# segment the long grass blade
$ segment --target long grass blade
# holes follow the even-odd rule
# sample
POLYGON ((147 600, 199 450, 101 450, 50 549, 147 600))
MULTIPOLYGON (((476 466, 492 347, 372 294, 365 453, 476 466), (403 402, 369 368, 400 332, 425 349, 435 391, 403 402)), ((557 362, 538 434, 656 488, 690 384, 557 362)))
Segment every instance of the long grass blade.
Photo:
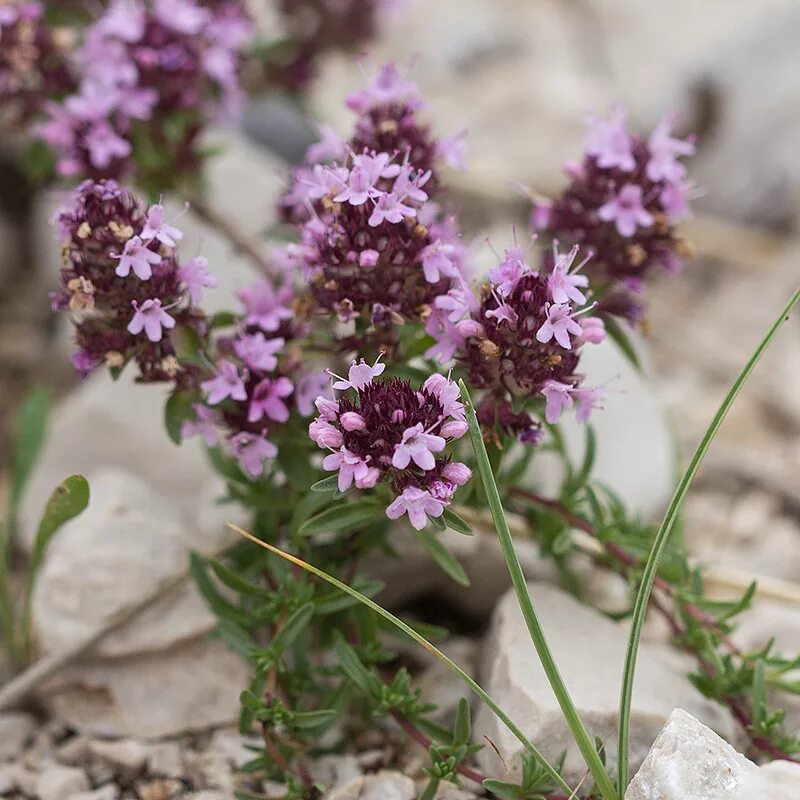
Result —
POLYGON ((660 527, 654 539, 643 573, 633 612, 632 625, 627 648, 620 699, 618 753, 618 784, 620 793, 624 793, 629 781, 629 749, 631 700, 637 656, 641 633, 658 568, 670 535, 687 492, 711 443, 730 409, 753 370, 795 307, 800 301, 800 288, 791 298, 740 373, 729 390, 699 444, 686 470, 676 488, 660 527))

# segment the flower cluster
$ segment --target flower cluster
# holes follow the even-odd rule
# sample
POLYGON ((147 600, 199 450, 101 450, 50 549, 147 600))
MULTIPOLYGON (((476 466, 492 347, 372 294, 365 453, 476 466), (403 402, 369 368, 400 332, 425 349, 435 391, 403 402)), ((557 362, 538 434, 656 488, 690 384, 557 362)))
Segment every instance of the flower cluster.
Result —
POLYGON ((323 469, 338 472, 338 487, 342 493, 354 485, 361 489, 374 488, 379 481, 387 482, 396 496, 385 512, 390 519, 396 519, 406 514, 417 531, 425 526, 429 517, 439 517, 450 503, 457 488, 468 481, 471 474, 468 467, 443 455, 448 443, 461 437, 468 431, 458 385, 439 374, 434 374, 416 391, 409 382, 398 379, 374 380, 384 372, 384 365, 378 362, 370 366, 363 361, 352 364, 345 379, 335 375, 334 389, 343 393, 335 400, 321 395, 316 402, 319 415, 309 426, 309 435, 320 448, 330 451, 323 461, 323 469))
POLYGON ((233 112, 240 106, 239 72, 243 46, 250 36, 251 25, 240 0, 206 3, 195 0, 114 0, 105 12, 86 31, 84 43, 77 56, 80 79, 77 93, 49 106, 49 119, 38 127, 39 136, 58 152, 57 170, 63 176, 119 177, 131 169, 136 137, 146 137, 151 159, 165 152, 173 170, 187 172, 195 167, 199 158, 197 139, 206 118, 224 111, 233 112))
MULTIPOLYGON (((614 298, 605 310, 626 312, 620 296, 625 292, 639 292, 643 278, 657 266, 675 273, 691 252, 687 242, 676 234, 675 224, 689 213, 691 187, 686 178, 686 168, 680 159, 694 153, 693 140, 675 138, 671 134, 674 117, 664 118, 646 140, 627 132, 625 110, 616 106, 609 119, 592 118, 582 163, 568 163, 564 169, 571 183, 557 200, 536 202, 532 215, 532 226, 535 231, 546 233, 562 243, 579 245, 593 256, 591 269, 603 288, 610 289, 614 298)), ((635 316, 638 303, 629 304, 628 316, 635 316)))
POLYGON ((362 114, 355 137, 346 144, 329 130, 309 151, 307 165, 294 172, 293 183, 282 202, 284 218, 300 224, 300 243, 286 247, 286 261, 309 282, 313 310, 347 324, 337 336, 343 349, 358 350, 370 344, 386 352, 393 352, 397 328, 407 321, 421 321, 437 298, 463 282, 464 250, 454 218, 443 215, 432 195, 438 187, 432 164, 452 147, 443 148, 432 139, 427 127, 416 122, 415 111, 421 106, 415 86, 389 65, 363 90, 351 97, 348 104, 362 114))
POLYGON ((181 434, 185 437, 201 435, 209 446, 221 445, 235 458, 246 473, 255 478, 263 474, 265 462, 277 456, 278 448, 269 438, 270 432, 286 423, 295 407, 302 417, 313 414, 313 401, 328 384, 327 374, 321 371, 303 371, 300 350, 291 348, 289 344, 305 331, 296 321, 291 307, 293 295, 288 287, 275 288, 269 281, 265 280, 239 291, 238 296, 243 308, 233 335, 218 338, 212 375, 200 383, 202 402, 193 403, 193 417, 184 423, 181 434))
POLYGON ((540 436, 540 427, 525 407, 514 411, 514 402, 540 397, 545 399, 545 419, 551 423, 556 422, 563 411, 577 405, 577 420, 586 422, 592 410, 602 399, 602 388, 584 388, 578 369, 581 347, 586 343, 599 343, 606 336, 601 318, 586 315, 595 305, 587 305, 588 278, 580 272, 586 262, 576 265, 577 246, 565 255, 554 249, 552 271, 535 271, 526 263, 523 249, 516 245, 505 252, 505 258, 489 273, 489 281, 481 287, 480 298, 476 298, 463 286, 438 299, 428 321, 428 331, 438 341, 427 355, 445 360, 455 357, 467 368, 471 384, 487 393, 476 409, 481 422, 487 427, 520 437, 522 442, 537 443, 540 436))
POLYGON ((63 50, 56 42, 51 30, 43 21, 44 8, 42 3, 28 0, 14 0, 0 4, 0 102, 4 107, 4 117, 12 108, 14 120, 26 120, 39 110, 47 97, 64 93, 70 89, 72 81, 63 50))
POLYGON ((204 288, 217 284, 208 270, 206 260, 199 256, 182 266, 178 261, 177 246, 183 234, 164 218, 164 209, 159 203, 146 208, 130 192, 111 180, 97 182, 86 181, 79 186, 68 206, 57 217, 62 241, 61 287, 52 295, 53 309, 71 312, 75 319, 77 350, 73 357, 74 366, 84 376, 102 364, 120 370, 129 360, 138 364, 140 381, 174 381, 179 385, 191 383, 195 374, 192 368, 178 361, 172 335, 177 326, 190 328, 204 336, 207 325, 205 316, 198 306, 204 288))

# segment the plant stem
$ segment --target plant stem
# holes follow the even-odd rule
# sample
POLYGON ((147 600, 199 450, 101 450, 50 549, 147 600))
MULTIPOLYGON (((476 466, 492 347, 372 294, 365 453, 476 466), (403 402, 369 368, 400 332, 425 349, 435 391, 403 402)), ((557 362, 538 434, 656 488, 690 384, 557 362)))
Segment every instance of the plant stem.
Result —
POLYGON ((514 548, 512 539, 479 425, 469 393, 463 381, 458 381, 464 401, 470 436, 490 509, 515 592, 541 664, 574 739, 602 795, 605 800, 619 800, 611 780, 579 715, 556 664, 533 606, 522 569, 514 548))
MULTIPOLYGON (((482 687, 457 664, 434 645, 403 621, 366 596, 322 570, 266 542, 261 540, 232 523, 227 523, 228 527, 241 536, 274 554, 318 577, 354 598, 392 624, 424 648, 456 674, 462 682, 470 688, 500 720, 530 754, 535 757, 560 788, 571 794, 572 790, 556 770, 482 687)), ((612 795, 608 800, 618 800, 612 795)))
POLYGON ((653 542, 643 573, 633 612, 632 626, 628 642, 620 697, 618 753, 618 787, 623 794, 628 784, 628 768, 631 702, 637 655, 647 609, 660 562, 684 499, 706 453, 727 414, 756 365, 800 299, 800 288, 793 295, 740 373, 722 402, 710 425, 703 436, 671 500, 664 518, 653 542))

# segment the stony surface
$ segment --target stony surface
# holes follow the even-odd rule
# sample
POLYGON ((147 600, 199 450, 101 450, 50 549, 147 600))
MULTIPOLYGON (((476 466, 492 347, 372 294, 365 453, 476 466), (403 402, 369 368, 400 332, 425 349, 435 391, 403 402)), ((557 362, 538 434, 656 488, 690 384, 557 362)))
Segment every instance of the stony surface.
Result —
POLYGON ((7 761, 17 758, 22 752, 28 742, 32 737, 36 727, 36 722, 33 717, 25 713, 5 713, 0 715, 0 762, 7 761))
MULTIPOLYGON (((627 638, 626 628, 592 611, 559 589, 536 583, 530 583, 531 596, 559 668, 579 712, 592 736, 599 736, 605 744, 608 764, 614 764, 619 690, 627 638)), ((538 660, 513 592, 509 592, 497 606, 489 635, 482 648, 481 684, 502 708, 513 709, 514 721, 532 741, 539 743, 545 756, 553 760, 566 748, 565 777, 576 784, 583 776, 586 768, 575 746, 538 660)), ((636 770, 675 706, 684 706, 729 737, 735 733, 729 718, 694 691, 685 678, 687 663, 665 646, 645 642, 640 647, 632 710, 631 765, 636 770)), ((497 745, 513 776, 519 776, 521 745, 486 708, 478 709, 473 733, 479 742, 486 735, 497 745)), ((503 768, 499 758, 489 747, 478 754, 478 762, 485 772, 493 775, 503 768)))
POLYGON ((739 790, 733 800, 778 800, 800 800, 800 765, 783 761, 768 763, 745 777, 739 790))
POLYGON ((757 773, 757 767, 690 714, 676 707, 656 740, 641 767, 632 780, 625 795, 625 800, 735 800, 739 798, 756 800, 759 795, 740 795, 748 777, 757 773))
POLYGON ((89 779, 85 772, 78 768, 68 767, 55 764, 46 767, 40 775, 36 783, 36 795, 43 800, 60 800, 88 790, 90 786, 89 779))
POLYGON ((373 775, 361 776, 335 788, 323 796, 323 800, 412 800, 416 796, 414 783, 412 779, 398 772, 388 771, 383 771, 373 775))

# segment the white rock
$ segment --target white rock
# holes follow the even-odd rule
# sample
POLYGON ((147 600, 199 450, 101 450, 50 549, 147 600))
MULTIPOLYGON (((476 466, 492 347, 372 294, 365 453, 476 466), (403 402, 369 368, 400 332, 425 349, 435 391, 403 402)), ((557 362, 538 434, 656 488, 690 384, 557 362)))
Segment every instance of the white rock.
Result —
POLYGON ((235 728, 222 728, 214 732, 208 749, 224 756, 237 770, 256 757, 263 749, 263 741, 254 738, 246 740, 235 728))
POLYGON ((31 715, 24 713, 5 713, 0 715, 0 762, 14 759, 20 756, 37 727, 36 721, 31 715))
POLYGON ((323 800, 412 800, 415 796, 415 786, 413 780, 399 772, 389 771, 382 771, 376 774, 359 777, 343 785, 333 789, 323 795, 323 800))
POLYGON ((800 800, 800 765, 784 761, 777 761, 766 764, 745 777, 738 793, 734 796, 734 800, 788 800, 800 800))
POLYGON ((37 782, 39 777, 37 773, 17 761, 16 763, 0 765, 0 795, 6 795, 18 791, 28 795, 33 795, 36 791, 37 782))
POLYGON ((97 758, 107 763, 116 770, 117 774, 130 778, 136 775, 143 770, 148 754, 148 748, 141 742, 131 739, 124 739, 117 741, 94 740, 89 743, 89 752, 97 758))
MULTIPOLYGON (((414 685, 420 690, 421 700, 436 705, 436 711, 430 716, 434 721, 445 727, 451 726, 454 721, 459 701, 464 698, 471 702, 475 697, 459 678, 444 664, 437 660, 419 676, 414 685)), ((476 675, 478 643, 472 638, 456 638, 440 645, 440 649, 470 675, 476 675)))
POLYGON ((349 784, 361 776, 363 771, 356 756, 349 754, 335 754, 320 757, 314 760, 311 766, 312 777, 317 782, 326 787, 331 788, 341 787, 349 784))
POLYGON ((36 794, 39 800, 64 800, 76 794, 90 790, 90 784, 85 772, 81 769, 53 764, 46 767, 39 776, 36 785, 36 794))
MULTIPOLYGON (((458 787, 450 782, 440 783, 433 800, 477 800, 477 795, 458 787)), ((421 787, 424 789, 424 783, 421 787)))
POLYGON ((221 641, 200 639, 171 648, 167 651, 120 659, 88 661, 67 669, 43 690, 42 697, 53 712, 74 727, 96 736, 157 738, 171 736, 188 731, 230 724, 238 715, 238 696, 249 677, 249 667, 221 641))
MULTIPOLYGON (((560 589, 540 584, 529 584, 532 600, 565 683, 590 734, 604 740, 609 765, 614 763, 619 693, 628 629, 591 610, 560 589)), ((481 684, 520 728, 553 761, 566 748, 565 775, 568 782, 579 782, 587 770, 570 736, 562 714, 535 653, 514 593, 510 591, 499 603, 488 638, 483 645, 481 684)), ((631 753, 632 770, 639 766, 675 706, 682 705, 727 735, 734 726, 723 712, 699 695, 685 677, 692 665, 666 646, 643 642, 640 648, 633 699, 631 753)), ((474 736, 479 742, 485 735, 497 745, 514 778, 520 775, 521 745, 488 709, 480 707, 475 719, 474 736)), ((479 765, 491 775, 503 766, 492 750, 486 748, 478 754, 479 765)))
MULTIPOLYGON (((757 767, 690 714, 677 707, 657 738, 639 770, 631 782, 625 795, 625 800, 735 800, 749 775, 756 773, 757 767)), ((746 800, 755 800, 759 795, 748 795, 746 800)))

